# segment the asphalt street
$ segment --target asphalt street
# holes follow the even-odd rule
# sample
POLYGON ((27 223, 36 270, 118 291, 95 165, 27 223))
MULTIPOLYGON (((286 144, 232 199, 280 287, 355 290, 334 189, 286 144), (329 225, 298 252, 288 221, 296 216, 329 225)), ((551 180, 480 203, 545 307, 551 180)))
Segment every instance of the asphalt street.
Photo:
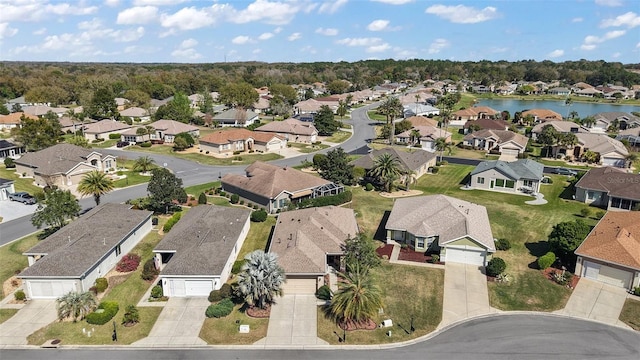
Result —
POLYGON ((251 359, 272 360, 295 359, 321 360, 329 359, 372 360, 402 359, 406 360, 421 359, 473 360, 552 359, 556 360, 585 359, 601 359, 636 360, 640 358, 640 335, 636 332, 599 323, 576 319, 536 313, 529 314, 500 315, 468 321, 444 331, 428 340, 401 347, 384 348, 372 346, 365 349, 354 347, 350 349, 348 344, 339 349, 288 350, 238 347, 234 348, 214 347, 191 349, 134 349, 123 347, 75 347, 68 349, 0 349, 0 357, 4 360, 77 359, 108 360, 126 359, 149 360, 178 359, 251 359))
MULTIPOLYGON (((210 166, 174 157, 143 152, 139 152, 117 149, 106 149, 101 152, 131 159, 137 158, 141 156, 150 156, 157 165, 167 167, 183 180, 183 186, 189 186, 216 181, 227 173, 243 173, 246 165, 232 166, 210 166)), ((368 120, 366 112, 378 104, 373 104, 353 110, 351 114, 351 120, 343 121, 353 126, 353 136, 348 140, 340 145, 347 153, 362 146, 375 136, 374 123, 368 120)), ((0 246, 1 246, 39 230, 31 224, 31 214, 9 221, 0 223, 0 246)), ((134 186, 114 191, 102 197, 102 202, 122 203, 130 199, 146 196, 146 184, 134 186)), ((271 162, 281 166, 293 166, 298 165, 306 159, 311 161, 313 154, 306 154, 295 157, 282 159, 271 162)), ((80 199, 80 204, 83 210, 91 209, 95 204, 91 196, 80 199)), ((330 148, 320 151, 326 153, 330 148)))

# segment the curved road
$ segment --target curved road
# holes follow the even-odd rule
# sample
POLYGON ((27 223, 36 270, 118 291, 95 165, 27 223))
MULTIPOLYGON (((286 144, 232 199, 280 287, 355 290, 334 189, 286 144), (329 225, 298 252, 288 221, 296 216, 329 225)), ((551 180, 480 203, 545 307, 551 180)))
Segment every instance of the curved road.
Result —
MULTIPOLYGON (((219 176, 229 173, 242 173, 247 165, 231 166, 215 166, 205 165, 175 157, 123 150, 109 150, 100 151, 122 157, 136 158, 140 156, 149 156, 154 159, 156 164, 165 165, 183 180, 184 186, 190 186, 219 180, 219 176)), ((366 144, 367 140, 371 139, 375 136, 374 123, 368 120, 367 111, 377 105, 378 103, 355 109, 351 112, 352 118, 344 122, 352 125, 353 134, 351 138, 340 145, 346 152, 352 151, 366 144)), ((9 221, 0 223, 0 247, 14 240, 21 238, 38 230, 31 223, 31 214, 9 221)), ((121 203, 131 199, 146 196, 146 184, 138 185, 114 191, 102 197, 102 202, 110 202, 121 203)), ((272 161, 272 163, 282 166, 292 166, 299 165, 303 160, 312 158, 313 154, 305 154, 300 156, 272 161)), ((80 204, 83 209, 89 209, 95 204, 91 196, 80 199, 80 204)), ((320 152, 326 152, 330 149, 325 149, 320 152)))
POLYGON ((385 348, 372 346, 367 349, 351 349, 332 347, 327 349, 291 350, 238 347, 233 348, 211 347, 192 349, 144 349, 108 347, 78 347, 71 349, 3 349, 0 354, 3 360, 59 359, 98 360, 133 359, 144 360, 181 359, 255 359, 271 360, 294 359, 322 360, 327 359, 374 360, 401 359, 405 360, 442 359, 504 360, 521 359, 598 359, 636 360, 640 358, 640 336, 637 332, 594 322, 543 314, 518 314, 514 315, 496 315, 463 323, 442 332, 428 340, 401 347, 385 348))

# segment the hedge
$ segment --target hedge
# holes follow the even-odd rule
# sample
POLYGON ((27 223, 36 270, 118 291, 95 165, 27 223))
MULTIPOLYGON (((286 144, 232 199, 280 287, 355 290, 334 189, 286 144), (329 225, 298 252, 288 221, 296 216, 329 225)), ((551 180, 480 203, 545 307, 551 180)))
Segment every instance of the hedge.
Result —
POLYGON ((165 223, 163 227, 163 231, 166 233, 170 231, 175 224, 180 220, 182 214, 181 212, 177 212, 165 223))
POLYGON ((147 148, 151 147, 153 145, 149 142, 145 142, 141 144, 140 143, 140 147, 147 148))
POLYGON ((259 210, 254 211, 251 213, 250 220, 253 222, 265 222, 268 216, 267 212, 263 209, 261 209, 259 210))
POLYGON ((544 270, 550 267, 556 260, 556 255, 552 252, 547 252, 547 253, 539 258, 538 258, 537 262, 538 266, 541 270, 544 270))
POLYGON ((109 134, 109 139, 113 140, 120 139, 121 139, 121 135, 118 133, 111 133, 113 134, 109 134))
POLYGON ((230 202, 233 204, 237 204, 238 203, 240 198, 239 199, 239 195, 235 194, 232 194, 230 198, 230 202))
POLYGON ((87 323, 95 325, 101 325, 105 324, 111 320, 117 313, 119 309, 118 303, 113 301, 105 301, 101 302, 96 311, 87 315, 86 318, 87 323))
POLYGON ((349 191, 343 191, 342 193, 335 195, 321 197, 310 199, 306 199, 297 203, 297 208, 320 207, 324 206, 339 205, 346 203, 352 200, 352 193, 349 191))
POLYGON ((209 318, 213 317, 218 318, 224 317, 228 315, 233 311, 234 305, 231 299, 226 298, 218 303, 209 306, 206 310, 205 315, 209 318))

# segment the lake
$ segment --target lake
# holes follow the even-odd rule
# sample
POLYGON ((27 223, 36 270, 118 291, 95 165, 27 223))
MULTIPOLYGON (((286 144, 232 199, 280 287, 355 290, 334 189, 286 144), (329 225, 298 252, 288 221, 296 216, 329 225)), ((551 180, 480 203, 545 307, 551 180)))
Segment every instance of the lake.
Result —
POLYGON ((477 106, 487 106, 498 111, 508 110, 512 118, 515 112, 539 108, 552 110, 559 113, 566 118, 571 111, 576 111, 581 119, 582 118, 603 112, 624 112, 629 113, 634 112, 640 112, 640 106, 608 104, 602 103, 591 103, 573 102, 570 106, 566 106, 564 101, 536 100, 501 99, 479 99, 477 106))

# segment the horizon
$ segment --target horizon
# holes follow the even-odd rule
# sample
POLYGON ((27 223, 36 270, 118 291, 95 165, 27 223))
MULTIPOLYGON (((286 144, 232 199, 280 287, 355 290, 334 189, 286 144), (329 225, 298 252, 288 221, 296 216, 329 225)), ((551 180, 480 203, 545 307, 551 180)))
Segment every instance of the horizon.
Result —
POLYGON ((585 60, 637 64, 640 58, 640 16, 633 0, 500 1, 352 0, 229 1, 181 0, 77 0, 15 0, 0 5, 0 60, 10 62, 157 64, 292 63, 344 62, 351 63, 370 60, 446 60, 456 62, 490 62, 549 61, 556 63, 585 60))

